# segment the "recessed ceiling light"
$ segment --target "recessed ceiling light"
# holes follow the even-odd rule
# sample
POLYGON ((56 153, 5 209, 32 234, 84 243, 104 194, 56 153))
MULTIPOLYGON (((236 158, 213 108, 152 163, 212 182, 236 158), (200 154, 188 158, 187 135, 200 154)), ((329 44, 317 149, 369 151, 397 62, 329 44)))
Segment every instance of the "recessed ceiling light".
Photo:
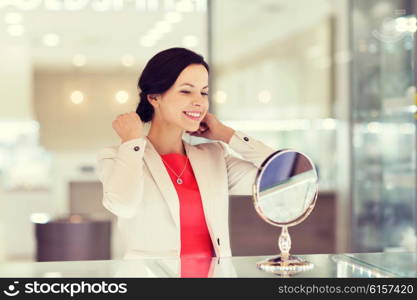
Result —
POLYGON ((76 90, 71 93, 70 98, 72 102, 72 103, 77 104, 79 104, 83 102, 84 100, 84 94, 80 91, 76 90))
POLYGON ((335 129, 336 125, 336 123, 334 119, 329 118, 322 120, 322 121, 321 125, 323 129, 332 130, 330 129, 335 129))
POLYGON ((46 34, 42 37, 42 41, 45 46, 51 47, 55 47, 59 44, 60 40, 60 38, 57 34, 51 33, 47 34, 46 34))
POLYGON ((126 67, 130 67, 134 65, 135 61, 135 59, 132 55, 128 54, 127 54, 123 56, 122 55, 121 61, 122 65, 126 67))
POLYGON ((127 102, 129 97, 129 95, 125 90, 122 90, 118 91, 115 95, 116 101, 122 104, 127 102))
POLYGON ((86 63, 86 57, 82 54, 78 54, 74 55, 74 56, 72 60, 73 65, 78 66, 76 67, 81 67, 85 65, 86 63))
POLYGON ((33 213, 30 215, 30 219, 32 223, 47 224, 50 220, 51 219, 49 214, 45 213, 33 213))
POLYGON ((155 29, 156 31, 162 33, 167 33, 171 31, 171 24, 169 22, 165 21, 160 21, 156 24, 155 29))
POLYGON ((9 25, 7 28, 7 32, 12 36, 19 36, 23 35, 24 31, 24 26, 20 24, 12 24, 14 25, 9 25))
POLYGON ((261 91, 258 95, 258 101, 262 103, 266 103, 270 102, 270 101, 272 97, 271 92, 267 90, 265 90, 261 91))

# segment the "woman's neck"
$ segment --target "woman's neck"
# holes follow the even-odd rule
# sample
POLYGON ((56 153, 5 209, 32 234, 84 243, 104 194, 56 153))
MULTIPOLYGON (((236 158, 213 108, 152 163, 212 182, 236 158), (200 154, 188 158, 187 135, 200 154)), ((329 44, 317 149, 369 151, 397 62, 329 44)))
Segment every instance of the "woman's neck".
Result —
POLYGON ((169 126, 162 126, 156 123, 154 124, 152 123, 151 127, 147 136, 158 153, 162 155, 170 153, 177 153, 186 155, 186 153, 182 139, 183 130, 169 126))

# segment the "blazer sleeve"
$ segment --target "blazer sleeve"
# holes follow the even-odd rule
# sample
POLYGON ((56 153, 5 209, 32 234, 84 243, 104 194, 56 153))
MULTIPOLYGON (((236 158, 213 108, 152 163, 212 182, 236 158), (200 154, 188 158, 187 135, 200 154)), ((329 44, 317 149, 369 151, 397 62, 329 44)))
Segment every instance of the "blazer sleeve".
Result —
POLYGON ((229 192, 230 195, 252 195, 252 188, 259 168, 266 158, 276 151, 276 150, 253 138, 240 131, 235 131, 229 143, 219 142, 223 149, 227 168, 229 192), (229 151, 228 147, 229 147, 244 158, 242 159, 233 154, 229 151))
POLYGON ((122 217, 129 218, 133 216, 142 198, 144 185, 143 166, 143 159, 146 142, 145 138, 138 138, 124 143, 119 146, 105 148, 100 151, 97 156, 97 172, 99 180, 102 182, 103 190, 103 196, 102 203, 104 207, 114 214, 122 217))

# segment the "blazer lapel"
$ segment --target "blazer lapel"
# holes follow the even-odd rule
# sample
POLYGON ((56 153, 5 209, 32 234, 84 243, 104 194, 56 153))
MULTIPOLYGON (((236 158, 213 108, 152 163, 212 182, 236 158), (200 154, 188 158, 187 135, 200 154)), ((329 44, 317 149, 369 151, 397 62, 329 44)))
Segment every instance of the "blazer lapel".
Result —
POLYGON ((178 195, 170 177, 166 170, 165 166, 162 161, 159 154, 154 147, 150 141, 147 137, 145 137, 147 141, 144 156, 144 160, 148 168, 162 195, 168 206, 176 226, 178 230, 180 229, 179 210, 179 200, 178 195))
MULTIPOLYGON (((178 230, 180 229, 179 208, 179 200, 178 195, 170 177, 158 153, 148 138, 146 137, 147 141, 145 151, 144 160, 148 167, 150 172, 161 192, 168 206, 178 230)), ((213 176, 210 172, 210 163, 205 156, 203 151, 194 146, 184 141, 186 152, 193 170, 199 189, 207 225, 211 227, 210 217, 212 212, 213 199, 211 199, 212 195, 209 182, 213 176)))

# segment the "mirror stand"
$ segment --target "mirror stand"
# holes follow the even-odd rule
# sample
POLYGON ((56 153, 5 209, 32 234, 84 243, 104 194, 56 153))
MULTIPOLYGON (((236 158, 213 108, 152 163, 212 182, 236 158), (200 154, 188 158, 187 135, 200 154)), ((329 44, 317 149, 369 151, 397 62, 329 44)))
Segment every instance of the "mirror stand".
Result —
POLYGON ((290 275, 309 270, 315 266, 313 264, 299 257, 290 255, 291 243, 291 238, 289 234, 287 226, 283 226, 280 236, 278 240, 278 244, 281 254, 277 256, 273 257, 261 262, 257 263, 257 267, 262 270, 273 273, 281 275, 290 275))

